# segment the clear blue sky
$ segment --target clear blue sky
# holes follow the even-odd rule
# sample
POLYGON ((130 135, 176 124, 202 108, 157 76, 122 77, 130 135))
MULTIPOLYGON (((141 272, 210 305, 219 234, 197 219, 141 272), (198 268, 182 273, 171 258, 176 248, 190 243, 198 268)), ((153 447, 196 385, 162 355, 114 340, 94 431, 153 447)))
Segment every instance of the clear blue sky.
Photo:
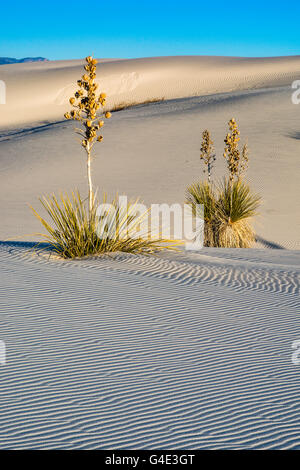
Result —
POLYGON ((265 1, 239 2, 211 0, 204 1, 150 0, 120 0, 45 1, 11 1, 1 2, 0 55, 20 58, 26 56, 43 56, 53 60, 82 58, 89 54, 99 57, 113 57, 126 58, 166 55, 212 55, 257 56, 300 55, 300 1, 265 1))

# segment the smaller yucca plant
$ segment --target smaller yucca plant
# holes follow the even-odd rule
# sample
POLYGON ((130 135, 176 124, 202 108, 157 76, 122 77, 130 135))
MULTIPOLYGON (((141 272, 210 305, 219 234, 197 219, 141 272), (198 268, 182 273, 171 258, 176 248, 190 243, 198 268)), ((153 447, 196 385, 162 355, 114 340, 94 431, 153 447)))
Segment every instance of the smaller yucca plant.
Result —
POLYGON ((186 202, 194 208, 199 204, 203 204, 204 208, 204 246, 215 246, 216 244, 215 236, 216 232, 216 196, 214 190, 212 186, 209 182, 205 181, 203 182, 195 183, 189 186, 186 191, 186 202))
POLYGON ((186 199, 194 208, 198 204, 204 204, 204 246, 249 248, 255 240, 255 234, 251 224, 250 219, 257 214, 257 209, 260 203, 260 197, 252 193, 249 187, 242 178, 248 166, 249 154, 247 143, 239 149, 240 135, 236 121, 233 117, 229 122, 229 132, 226 137, 224 155, 226 159, 229 176, 218 185, 211 183, 211 172, 212 164, 215 160, 213 144, 209 131, 205 130, 202 135, 201 158, 204 162, 208 176, 207 180, 193 184, 187 188, 186 199))
MULTIPOLYGON (((146 212, 138 216, 134 213, 137 201, 128 203, 126 210, 119 207, 116 198, 111 204, 105 218, 105 224, 97 217, 95 200, 93 201, 92 210, 88 211, 85 203, 78 192, 73 192, 70 197, 66 194, 61 194, 59 199, 54 195, 47 197, 39 198, 52 223, 48 222, 32 208, 34 213, 48 233, 39 235, 43 237, 57 254, 65 258, 75 258, 90 255, 121 251, 122 252, 150 254, 167 249, 174 250, 179 242, 152 237, 150 231, 137 238, 135 234, 144 217, 148 216, 146 212)), ((105 195, 102 203, 106 203, 105 195)))
POLYGON ((224 157, 227 161, 227 165, 229 173, 229 177, 224 179, 219 187, 219 191, 217 207, 217 214, 218 226, 217 230, 218 246, 225 247, 234 247, 247 248, 251 246, 255 240, 255 233, 249 220, 255 215, 261 199, 260 197, 252 193, 249 186, 241 180, 248 167, 249 157, 249 151, 247 143, 243 145, 242 150, 239 149, 240 133, 236 120, 233 117, 229 122, 229 132, 226 136, 225 141, 224 157))
POLYGON ((219 187, 219 192, 216 207, 216 236, 217 246, 222 247, 247 248, 251 247, 255 240, 255 233, 249 221, 252 217, 256 215, 261 199, 258 195, 252 193, 249 186, 240 179, 232 182, 230 179, 225 178, 219 187))

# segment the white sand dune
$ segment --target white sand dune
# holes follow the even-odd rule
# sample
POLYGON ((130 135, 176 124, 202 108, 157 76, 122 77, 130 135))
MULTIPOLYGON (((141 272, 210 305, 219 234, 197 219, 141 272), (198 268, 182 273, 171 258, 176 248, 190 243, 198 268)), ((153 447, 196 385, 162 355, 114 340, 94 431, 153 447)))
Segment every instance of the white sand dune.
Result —
MULTIPOLYGON (((289 85, 300 76, 300 56, 265 58, 244 58, 232 57, 180 56, 178 57, 162 57, 126 60, 108 60, 100 62, 98 70, 98 78, 101 90, 108 93, 108 107, 124 103, 138 103, 155 99, 171 99, 248 89, 289 85)), ((69 97, 75 92, 76 81, 82 74, 83 61, 60 61, 6 65, 0 67, 0 79, 5 81, 7 88, 7 103, 0 116, 0 127, 4 128, 36 122, 61 119, 68 106, 69 97)))
MULTIPOLYGON (((93 179, 100 192, 107 191, 110 196, 118 192, 133 198, 140 197, 146 204, 184 202, 186 186, 203 177, 199 153, 202 131, 206 128, 210 129, 214 140, 218 157, 214 171, 217 179, 227 172, 223 155, 224 138, 228 130, 227 121, 234 116, 239 124, 243 141, 248 140, 250 151, 248 178, 254 190, 260 194, 263 200, 259 216, 255 221, 257 233, 264 246, 300 249, 300 199, 299 189, 300 169, 299 164, 300 106, 292 104, 290 86, 258 90, 242 91, 154 103, 114 113, 103 129, 104 141, 97 148, 96 156, 93 162, 93 179)), ((75 137, 73 122, 63 122, 17 129, 0 133, 0 168, 1 174, 0 197, 0 239, 21 237, 41 231, 40 225, 27 206, 41 207, 37 199, 40 195, 78 188, 86 195, 85 156, 75 137)))
POLYGON ((299 301, 300 252, 280 250, 241 250, 206 249, 199 255, 182 254, 154 257, 116 255, 111 258, 65 262, 34 256, 26 247, 11 243, 1 245, 1 338, 7 344, 7 366, 1 366, 0 427, 0 449, 236 449, 300 449, 299 398, 299 366, 291 364, 292 342, 300 338, 299 301))
POLYGON ((294 57, 262 59, 187 57, 108 61, 99 67, 99 81, 110 98, 109 106, 165 98, 164 102, 142 105, 115 113, 103 128, 104 142, 100 145, 93 166, 94 181, 99 190, 141 198, 146 204, 184 202, 186 186, 202 177, 199 150, 202 132, 206 127, 212 132, 218 157, 214 175, 220 178, 226 168, 222 153, 228 120, 234 116, 240 125, 242 139, 248 137, 250 149, 249 181, 263 199, 260 215, 255 223, 260 246, 279 249, 204 249, 198 253, 163 254, 158 257, 121 255, 64 262, 29 250, 34 245, 24 240, 37 240, 41 227, 27 206, 40 207, 37 198, 41 195, 77 188, 86 194, 85 157, 74 137, 73 122, 61 122, 73 84, 81 73, 82 61, 56 62, 0 66, 0 79, 7 82, 7 105, 0 106, 0 277, 0 340, 7 343, 7 364, 0 367, 0 449, 300 449, 299 392, 299 367, 292 363, 292 341, 300 340, 299 297, 300 226, 299 169, 300 107, 291 102, 291 81, 300 78, 300 56, 294 57))

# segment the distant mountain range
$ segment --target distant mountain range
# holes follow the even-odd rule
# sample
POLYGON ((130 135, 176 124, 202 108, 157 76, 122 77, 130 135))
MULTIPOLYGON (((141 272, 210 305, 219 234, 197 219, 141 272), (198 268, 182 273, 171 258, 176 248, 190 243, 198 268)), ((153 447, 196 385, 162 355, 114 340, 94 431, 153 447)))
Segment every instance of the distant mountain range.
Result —
POLYGON ((19 59, 7 57, 0 57, 0 65, 9 64, 21 63, 32 62, 43 62, 48 61, 48 59, 41 57, 28 57, 19 59))

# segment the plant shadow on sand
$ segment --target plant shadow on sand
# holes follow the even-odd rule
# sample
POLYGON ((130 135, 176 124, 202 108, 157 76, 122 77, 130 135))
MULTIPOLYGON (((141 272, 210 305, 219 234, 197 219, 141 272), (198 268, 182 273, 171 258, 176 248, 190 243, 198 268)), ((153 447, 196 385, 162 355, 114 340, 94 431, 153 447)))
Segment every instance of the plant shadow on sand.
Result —
POLYGON ((281 245, 274 242, 269 241, 259 236, 256 236, 256 241, 262 243, 266 248, 271 249, 277 249, 284 250, 285 248, 281 245))
MULTIPOLYGON (((15 249, 18 249, 27 251, 31 251, 37 254, 42 253, 50 255, 56 255, 51 244, 46 242, 30 241, 13 241, 15 240, 8 241, 4 240, 0 240, 0 249, 2 247, 10 252, 11 252, 15 249)), ((259 236, 256 236, 256 241, 262 244, 266 249, 279 250, 285 250, 285 248, 279 244, 270 241, 263 238, 259 236)))
POLYGON ((45 242, 31 241, 16 241, 12 240, 8 241, 4 240, 0 240, 0 249, 3 248, 8 249, 9 252, 15 249, 17 249, 35 252, 43 251, 44 253, 48 253, 49 255, 53 254, 53 250, 50 244, 45 242))
POLYGON ((14 248, 27 248, 29 249, 34 248, 38 246, 41 248, 46 249, 51 249, 51 245, 49 243, 33 241, 20 241, 8 240, 10 241, 4 240, 0 240, 0 246, 2 246, 14 248))
POLYGON ((287 134, 287 137, 289 137, 293 139, 300 140, 300 131, 296 131, 294 132, 289 132, 291 133, 287 134))
POLYGON ((28 127, 18 129, 14 130, 2 130, 1 134, 0 135, 0 142, 8 141, 13 139, 16 138, 20 138, 26 135, 31 134, 39 133, 48 130, 49 128, 60 127, 64 124, 64 127, 67 127, 67 124, 64 119, 63 121, 59 121, 51 122, 44 124, 28 127))

